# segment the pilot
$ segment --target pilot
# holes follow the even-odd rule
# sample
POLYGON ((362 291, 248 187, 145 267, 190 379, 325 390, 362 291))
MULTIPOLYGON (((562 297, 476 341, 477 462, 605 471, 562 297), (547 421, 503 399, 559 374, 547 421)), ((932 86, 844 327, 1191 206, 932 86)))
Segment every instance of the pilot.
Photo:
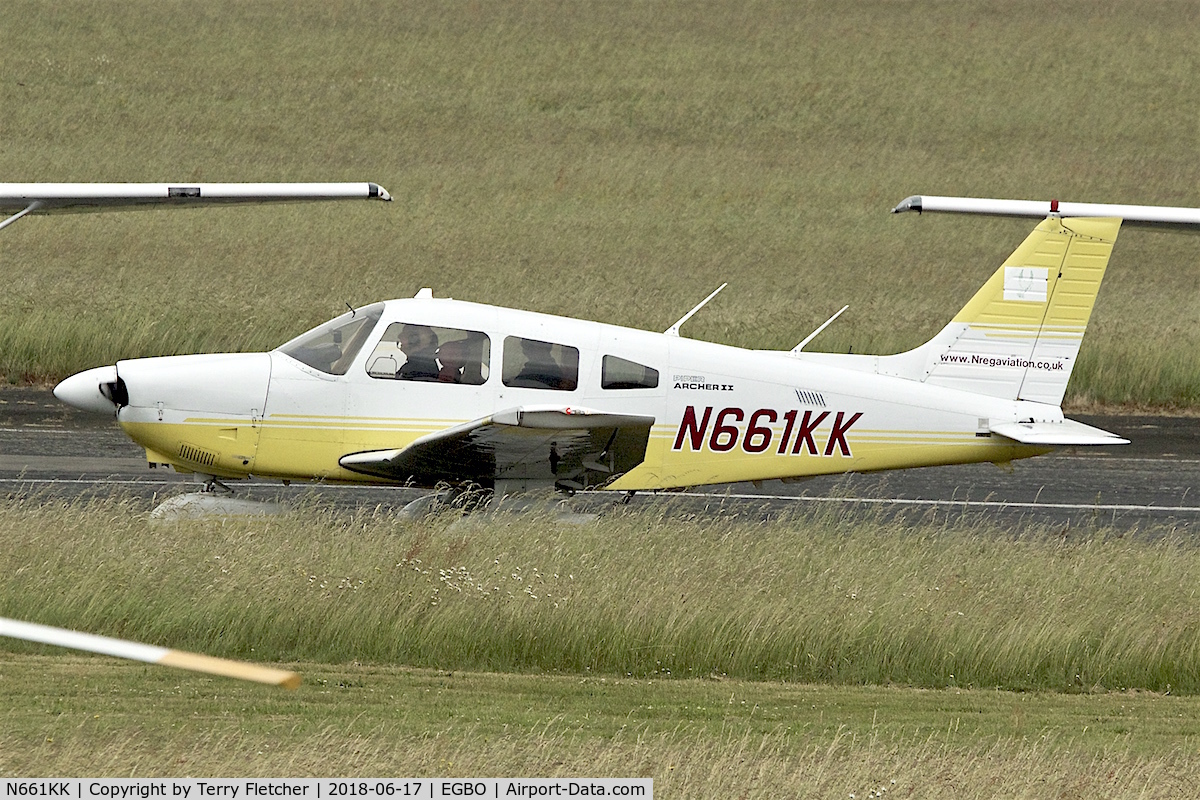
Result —
POLYGON ((438 343, 438 336, 430 327, 422 325, 403 324, 397 342, 407 358, 395 376, 401 380, 423 381, 438 381, 440 372, 436 358, 438 343))

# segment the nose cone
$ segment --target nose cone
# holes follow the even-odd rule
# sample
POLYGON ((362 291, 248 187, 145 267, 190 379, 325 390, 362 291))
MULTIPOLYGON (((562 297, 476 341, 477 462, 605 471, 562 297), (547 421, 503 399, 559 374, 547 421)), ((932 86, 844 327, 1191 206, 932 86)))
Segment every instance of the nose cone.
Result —
POLYGON ((122 408, 122 420, 134 409, 162 409, 180 412, 197 412, 205 417, 236 416, 258 416, 265 408, 271 370, 271 359, 268 353, 226 353, 155 357, 118 361, 121 390, 125 392, 124 397, 113 394, 122 408))
POLYGON ((102 387, 108 384, 115 384, 118 380, 117 369, 115 365, 90 369, 76 374, 59 383, 54 389, 54 394, 60 401, 79 409, 100 414, 113 415, 117 409, 117 405, 103 393, 102 387))

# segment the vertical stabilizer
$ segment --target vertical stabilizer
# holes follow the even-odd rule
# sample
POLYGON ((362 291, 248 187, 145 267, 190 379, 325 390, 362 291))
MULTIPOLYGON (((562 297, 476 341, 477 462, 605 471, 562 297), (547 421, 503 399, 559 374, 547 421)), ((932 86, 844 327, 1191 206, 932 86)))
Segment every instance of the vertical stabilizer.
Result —
POLYGON ((1045 219, 955 317, 935 338, 914 351, 880 359, 880 370, 929 383, 1007 399, 1017 399, 1060 405, 1122 220, 1115 218, 1049 218, 1045 219))

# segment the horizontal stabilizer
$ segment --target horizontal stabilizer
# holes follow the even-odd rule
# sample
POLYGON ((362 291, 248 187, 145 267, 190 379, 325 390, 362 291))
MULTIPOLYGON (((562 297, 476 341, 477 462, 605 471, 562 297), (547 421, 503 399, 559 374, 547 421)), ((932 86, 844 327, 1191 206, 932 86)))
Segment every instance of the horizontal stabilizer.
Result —
POLYGON ((1080 446, 1130 444, 1128 440, 1110 432, 1069 419, 1055 422, 1016 422, 994 423, 989 426, 990 431, 1024 444, 1056 446, 1080 446))
POLYGON ((1159 228, 1200 231, 1200 208, 1070 202, 1053 200, 1048 201, 1010 200, 1000 199, 915 195, 907 198, 893 208, 892 213, 914 211, 918 213, 956 213, 1008 217, 1041 219, 1053 215, 1078 218, 1091 217, 1116 218, 1123 220, 1125 227, 1159 228))

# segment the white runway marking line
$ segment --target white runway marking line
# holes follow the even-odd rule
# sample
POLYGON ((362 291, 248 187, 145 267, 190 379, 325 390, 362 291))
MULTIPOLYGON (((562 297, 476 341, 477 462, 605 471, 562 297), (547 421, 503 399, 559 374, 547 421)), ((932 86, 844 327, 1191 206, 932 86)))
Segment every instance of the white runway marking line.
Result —
MULTIPOLYGON (((681 497, 716 499, 767 500, 794 502, 924 506, 935 507, 943 506, 956 507, 1046 509, 1096 511, 1121 511, 1167 513, 1200 513, 1200 506, 1164 506, 1158 505, 1042 503, 1015 501, 987 501, 852 497, 846 496, 801 496, 762 494, 674 492, 655 494, 646 492, 641 494, 662 498, 681 497)), ((127 485, 148 486, 156 483, 172 486, 190 485, 187 481, 171 480, 123 479, 119 480, 67 479, 31 479, 12 478, 0 480, 0 484, 41 485, 67 484, 72 485, 127 485)), ((325 491, 364 491, 390 488, 385 486, 326 486, 318 487, 325 491)), ((587 491, 579 493, 591 496, 614 496, 620 493, 587 491)), ((272 483, 257 483, 246 487, 274 487, 272 483)))
MULTIPOLYGON (((199 487, 200 483, 180 475, 172 475, 162 478, 151 477, 118 479, 114 478, 81 478, 77 479, 55 478, 0 478, 0 484, 47 484, 135 486, 199 487)), ((315 488, 324 491, 334 490, 341 491, 365 491, 393 489, 411 489, 416 488, 382 485, 353 485, 337 486, 316 483, 311 484, 296 482, 290 487, 294 489, 315 488)), ((276 482, 248 482, 236 484, 239 489, 268 488, 287 488, 276 482)))
POLYGON ((1074 461, 1092 463, 1117 464, 1126 463, 1151 463, 1174 464, 1200 464, 1200 459, 1171 458, 1155 457, 1115 457, 1100 455, 1088 458, 1048 455, 1039 458, 1042 463, 1053 460, 1060 461, 1074 461))
POLYGON ((878 498, 865 498, 842 496, 835 497, 723 493, 697 493, 680 492, 662 495, 718 499, 771 500, 802 502, 856 503, 861 504, 970 507, 1113 511, 1166 512, 1200 513, 1200 507, 1188 506, 1167 506, 1120 504, 1080 504, 1007 501, 936 500, 928 499, 878 498))

